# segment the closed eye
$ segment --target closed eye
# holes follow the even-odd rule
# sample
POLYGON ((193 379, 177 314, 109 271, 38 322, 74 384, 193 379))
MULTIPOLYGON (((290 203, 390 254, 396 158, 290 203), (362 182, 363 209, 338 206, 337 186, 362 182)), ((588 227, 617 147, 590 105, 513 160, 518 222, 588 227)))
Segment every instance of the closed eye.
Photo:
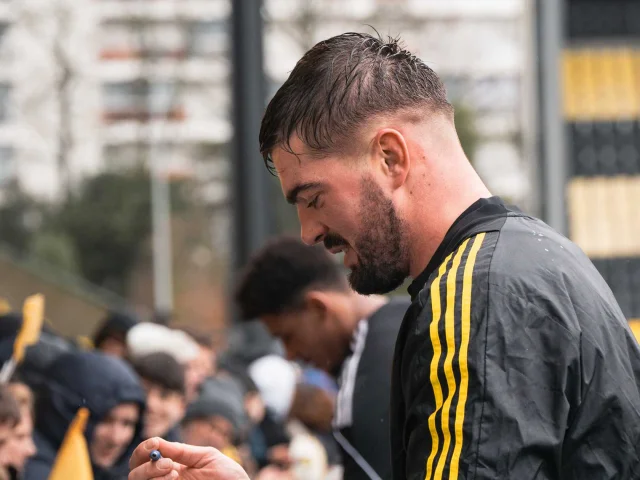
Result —
POLYGON ((307 208, 318 208, 318 202, 320 195, 317 195, 308 203, 307 208))

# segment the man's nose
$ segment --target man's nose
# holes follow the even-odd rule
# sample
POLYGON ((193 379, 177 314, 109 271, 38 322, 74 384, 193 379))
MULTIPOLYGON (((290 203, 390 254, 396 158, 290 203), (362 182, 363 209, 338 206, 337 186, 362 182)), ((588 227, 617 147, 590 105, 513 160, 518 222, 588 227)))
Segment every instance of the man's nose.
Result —
POLYGON ((304 214, 300 213, 299 218, 301 226, 301 238, 304 243, 311 246, 316 244, 322 241, 327 229, 322 223, 315 221, 304 214))

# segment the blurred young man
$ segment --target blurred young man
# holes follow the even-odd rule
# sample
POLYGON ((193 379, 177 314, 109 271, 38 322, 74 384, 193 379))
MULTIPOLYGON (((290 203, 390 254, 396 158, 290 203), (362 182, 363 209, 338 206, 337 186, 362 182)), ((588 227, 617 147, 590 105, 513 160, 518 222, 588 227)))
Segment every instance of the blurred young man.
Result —
POLYGON ((391 478, 391 460, 389 434, 390 375, 396 336, 409 301, 404 299, 389 300, 379 296, 362 296, 350 289, 346 278, 339 266, 323 248, 306 246, 299 239, 282 237, 268 244, 252 258, 245 270, 237 290, 236 298, 244 319, 260 319, 274 335, 283 341, 289 358, 307 362, 332 374, 339 380, 340 390, 337 397, 334 421, 334 434, 343 451, 345 479, 391 478))
POLYGON ((184 368, 170 355, 166 353, 153 353, 135 360, 134 368, 140 377, 146 393, 146 407, 144 421, 143 438, 150 438, 156 436, 171 441, 180 441, 179 424, 183 417, 186 409, 185 394, 185 377, 184 368))
POLYGON ((33 439, 34 426, 33 407, 33 395, 30 388, 23 383, 13 381, 7 385, 18 404, 20 412, 20 420, 14 429, 12 437, 7 445, 7 449, 9 461, 9 470, 14 478, 21 478, 23 472, 28 459, 35 455, 36 449, 33 439))
POLYGON ((25 480, 42 480, 48 477, 67 430, 79 407, 87 407, 91 413, 85 432, 95 480, 117 480, 126 478, 128 459, 141 439, 145 395, 135 372, 123 361, 114 357, 93 352, 68 353, 57 359, 47 373, 47 388, 36 400, 36 431, 34 437, 38 453, 27 462, 24 476, 25 480))
POLYGON ((184 369, 185 394, 187 403, 191 402, 195 397, 204 378, 202 371, 199 369, 197 361, 201 353, 201 349, 198 343, 189 335, 183 331, 162 325, 149 322, 140 322, 127 333, 127 349, 130 359, 135 362, 139 358, 150 354, 162 352, 171 355, 184 369))
POLYGON ((217 360, 211 336, 204 332, 190 326, 178 327, 178 329, 190 336, 198 344, 198 355, 187 364, 185 374, 185 385, 187 398, 192 399, 197 396, 198 390, 206 378, 214 377, 217 368, 216 364, 217 360))
POLYGON ((11 465, 11 446, 15 433, 15 429, 20 421, 20 411, 19 406, 14 396, 6 385, 0 385, 0 478, 10 478, 8 470, 11 465))

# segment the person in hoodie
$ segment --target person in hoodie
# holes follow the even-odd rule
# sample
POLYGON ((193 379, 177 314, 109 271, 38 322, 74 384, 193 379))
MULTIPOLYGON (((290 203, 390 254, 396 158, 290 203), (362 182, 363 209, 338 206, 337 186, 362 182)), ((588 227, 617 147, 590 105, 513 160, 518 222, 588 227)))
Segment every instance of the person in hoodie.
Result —
POLYGON ((141 439, 145 399, 145 393, 136 374, 129 365, 119 358, 95 352, 76 352, 63 355, 54 362, 47 372, 48 380, 36 401, 36 425, 34 439, 38 453, 27 462, 24 475, 24 480, 42 480, 48 477, 67 430, 79 407, 88 407, 90 414, 85 433, 95 480, 121 480, 127 477, 129 457, 141 439))

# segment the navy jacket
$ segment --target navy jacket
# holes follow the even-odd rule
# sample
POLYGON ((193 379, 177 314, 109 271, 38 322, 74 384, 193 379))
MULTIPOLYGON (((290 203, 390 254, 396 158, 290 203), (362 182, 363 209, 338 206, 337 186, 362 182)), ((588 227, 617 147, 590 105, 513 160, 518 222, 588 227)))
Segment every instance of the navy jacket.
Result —
POLYGON ((34 438, 38 451, 27 463, 24 476, 24 480, 42 480, 47 478, 53 465, 57 452, 62 443, 65 434, 78 409, 83 406, 89 408, 90 416, 85 432, 89 446, 91 441, 95 427, 111 409, 120 404, 130 402, 139 404, 141 408, 140 418, 132 441, 121 457, 112 468, 105 470, 94 465, 94 480, 125 480, 128 474, 128 461, 133 450, 141 440, 142 421, 145 395, 135 372, 123 360, 93 352, 76 352, 63 355, 54 362, 46 373, 47 381, 37 398, 35 415, 36 419, 34 438))
POLYGON ((570 480, 605 479, 629 480, 640 478, 640 349, 609 287, 581 250, 541 221, 506 207, 498 198, 478 200, 454 223, 427 267, 410 288, 413 301, 399 332, 394 361, 391 413, 394 478, 399 480, 466 479, 570 480))

